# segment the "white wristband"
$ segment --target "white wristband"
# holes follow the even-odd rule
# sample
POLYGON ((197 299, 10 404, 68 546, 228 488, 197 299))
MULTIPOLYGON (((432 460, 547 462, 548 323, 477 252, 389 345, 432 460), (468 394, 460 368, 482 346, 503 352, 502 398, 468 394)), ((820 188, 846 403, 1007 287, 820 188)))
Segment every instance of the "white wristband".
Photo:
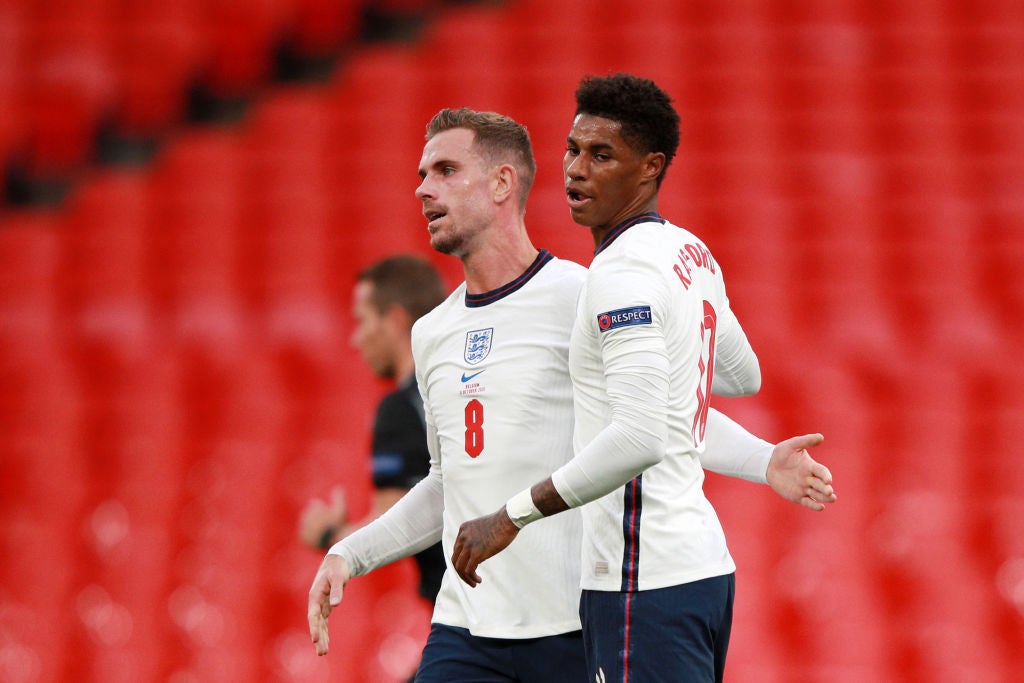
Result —
POLYGON ((514 496, 506 503, 506 512, 515 526, 520 529, 544 516, 537 508, 534 503, 532 497, 531 489, 527 488, 514 496))

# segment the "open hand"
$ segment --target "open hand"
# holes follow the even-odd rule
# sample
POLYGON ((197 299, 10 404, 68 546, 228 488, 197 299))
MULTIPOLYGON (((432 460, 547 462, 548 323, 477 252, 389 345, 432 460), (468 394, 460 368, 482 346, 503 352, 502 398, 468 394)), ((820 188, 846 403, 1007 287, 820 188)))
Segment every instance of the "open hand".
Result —
POLYGON ((832 475, 828 468, 813 459, 807 449, 820 445, 825 438, 820 434, 810 434, 791 438, 780 442, 773 449, 767 471, 768 484, 783 498, 816 511, 824 511, 826 503, 833 503, 837 500, 832 484, 832 475))

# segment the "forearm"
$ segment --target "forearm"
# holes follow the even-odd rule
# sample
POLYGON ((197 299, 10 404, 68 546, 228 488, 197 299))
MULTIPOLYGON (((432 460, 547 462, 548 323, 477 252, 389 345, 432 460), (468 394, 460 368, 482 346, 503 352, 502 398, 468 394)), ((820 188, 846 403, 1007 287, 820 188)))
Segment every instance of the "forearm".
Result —
POLYGON ((640 353, 632 356, 629 363, 621 365, 608 378, 608 391, 612 412, 611 422, 580 453, 546 480, 514 496, 505 506, 510 518, 520 528, 543 516, 549 516, 597 499, 617 489, 663 458, 667 433, 665 422, 668 386, 667 360, 662 354, 640 353))
POLYGON ((551 516, 570 509, 569 505, 555 487, 551 477, 518 494, 506 503, 505 510, 509 518, 516 527, 520 529, 532 522, 543 517, 551 516))
POLYGON ((606 374, 606 384, 612 419, 571 461, 551 475, 554 487, 570 507, 577 507, 604 496, 622 486, 647 469, 661 461, 664 456, 667 440, 667 412, 669 373, 667 357, 661 352, 641 351, 617 358, 606 374))
POLYGON ((705 440, 705 448, 699 457, 703 468, 723 475, 739 478, 758 483, 767 483, 767 470, 774 445, 753 435, 740 425, 715 409, 709 409, 705 440))
POLYGON ((552 475, 551 480, 554 487, 569 507, 577 507, 598 499, 619 488, 650 467, 658 463, 664 455, 665 442, 664 435, 658 436, 656 424, 652 431, 642 431, 643 421, 627 424, 614 422, 604 430, 576 457, 552 475))
POLYGON ((333 546, 328 553, 342 556, 348 563, 352 576, 358 576, 395 561, 419 552, 439 541, 441 537, 443 506, 443 494, 439 471, 429 474, 381 516, 357 530, 333 546))
POLYGON ((327 550, 336 543, 350 535, 382 515, 404 496, 409 490, 396 487, 375 488, 372 507, 369 513, 361 519, 354 521, 348 521, 342 513, 342 523, 328 523, 323 525, 319 537, 318 547, 327 550))

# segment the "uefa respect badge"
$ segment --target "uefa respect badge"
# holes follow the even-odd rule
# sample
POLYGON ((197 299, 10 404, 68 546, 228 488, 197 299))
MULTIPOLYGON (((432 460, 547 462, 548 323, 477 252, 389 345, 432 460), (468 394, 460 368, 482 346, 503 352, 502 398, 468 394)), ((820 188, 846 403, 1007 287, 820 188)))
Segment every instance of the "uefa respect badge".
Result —
POLYGON ((603 333, 618 328, 652 323, 651 306, 637 306, 628 308, 619 309, 596 315, 599 331, 603 333))

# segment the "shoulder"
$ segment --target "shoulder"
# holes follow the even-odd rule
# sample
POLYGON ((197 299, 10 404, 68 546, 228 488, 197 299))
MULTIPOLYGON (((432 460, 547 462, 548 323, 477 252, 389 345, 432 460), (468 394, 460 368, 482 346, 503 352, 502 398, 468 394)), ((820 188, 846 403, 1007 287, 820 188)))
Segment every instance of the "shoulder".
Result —
POLYGON ((681 259, 685 262, 706 263, 710 270, 717 270, 717 264, 705 242, 693 232, 667 221, 663 223, 653 221, 635 225, 624 233, 603 251, 596 256, 590 268, 592 279, 595 274, 622 272, 627 273, 659 272, 665 274, 673 272, 675 266, 681 259))
POLYGON ((678 284, 675 270, 681 249, 693 238, 692 234, 672 224, 652 221, 638 224, 628 229, 603 250, 596 255, 587 275, 586 286, 586 304, 603 310, 635 305, 639 303, 670 306, 678 284))
POLYGON ((548 287, 561 294, 567 295, 574 300, 587 277, 587 269, 573 261, 563 260, 556 257, 543 268, 544 281, 548 287))
POLYGON ((593 287, 595 283, 611 278, 624 277, 628 279, 647 276, 658 269, 666 248, 661 223, 644 223, 632 227, 596 255, 586 275, 587 287, 593 287))
POLYGON ((679 245, 679 249, 692 257, 697 258, 702 261, 706 261, 715 262, 710 249, 704 239, 687 228, 674 225, 670 223, 666 223, 666 227, 671 229, 671 235, 673 242, 679 245))
POLYGON ((663 222, 651 221, 636 225, 621 236, 612 247, 618 246, 621 253, 631 256, 650 256, 652 251, 661 254, 670 254, 674 250, 687 243, 701 241, 693 232, 668 221, 663 222))
POLYGON ((528 284, 528 289, 537 290, 547 290, 557 287, 563 287, 580 286, 585 278, 586 268, 572 261, 560 259, 552 254, 545 264, 533 275, 528 284))
POLYGON ((464 281, 440 304, 417 320, 412 326, 411 338, 414 349, 421 348, 430 341, 431 331, 441 329, 445 321, 453 316, 455 311, 461 310, 465 296, 466 286, 464 281))
POLYGON ((552 261, 547 265, 552 269, 551 272, 558 277, 571 278, 582 278, 586 271, 585 267, 571 260, 561 259, 557 257, 553 257, 552 261))

